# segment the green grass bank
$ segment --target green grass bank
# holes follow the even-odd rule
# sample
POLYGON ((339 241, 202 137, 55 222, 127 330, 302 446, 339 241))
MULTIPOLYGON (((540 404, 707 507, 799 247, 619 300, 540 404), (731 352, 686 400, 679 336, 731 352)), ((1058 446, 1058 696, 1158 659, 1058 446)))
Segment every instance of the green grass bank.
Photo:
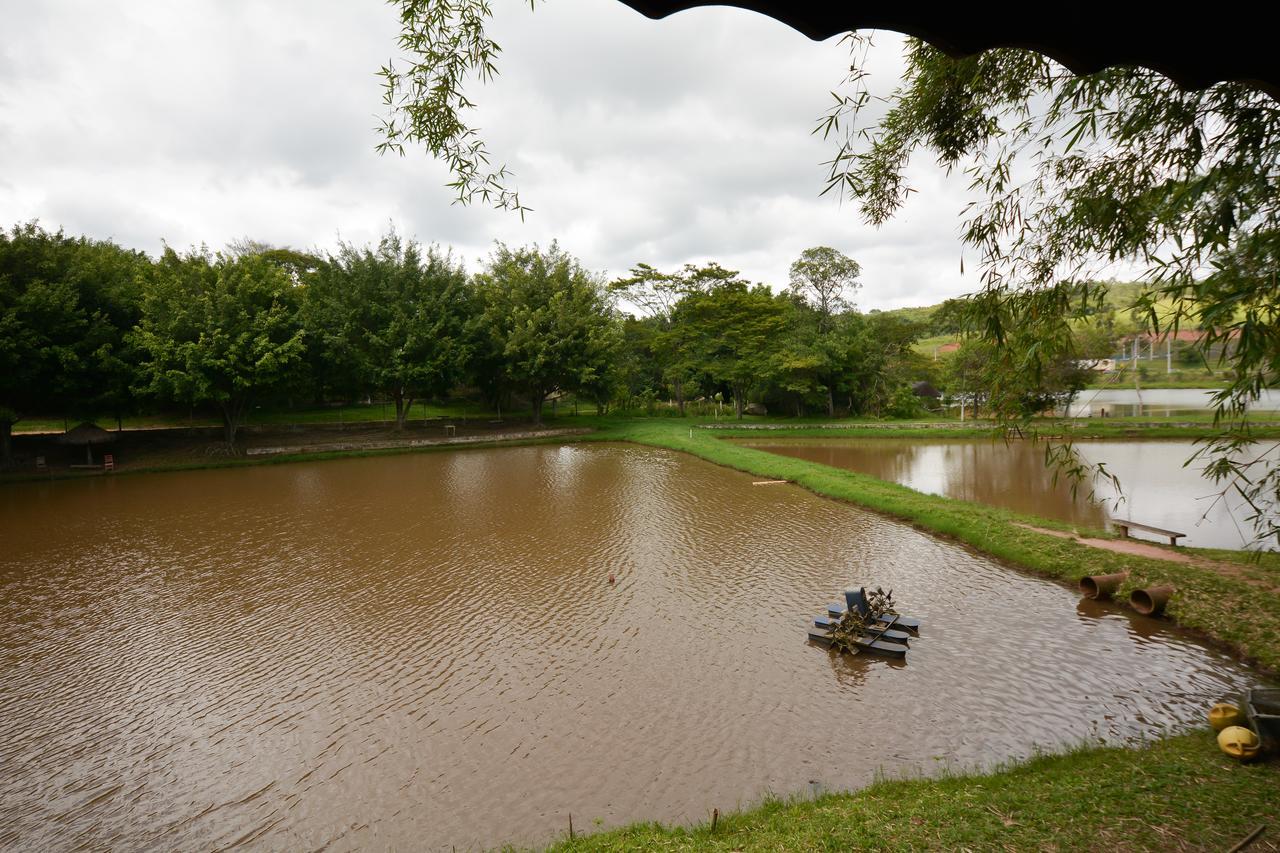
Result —
POLYGON ((707 850, 740 851, 960 850, 1091 851, 1227 850, 1263 823, 1268 827, 1250 851, 1280 850, 1280 768, 1275 764, 1240 765, 1219 752, 1207 724, 1205 731, 1169 738, 1140 749, 1082 748, 1063 754, 1038 757, 993 773, 878 782, 857 792, 828 794, 809 800, 771 800, 745 812, 719 815, 714 832, 709 820, 692 827, 667 827, 651 822, 564 840, 547 849, 554 851, 707 850))

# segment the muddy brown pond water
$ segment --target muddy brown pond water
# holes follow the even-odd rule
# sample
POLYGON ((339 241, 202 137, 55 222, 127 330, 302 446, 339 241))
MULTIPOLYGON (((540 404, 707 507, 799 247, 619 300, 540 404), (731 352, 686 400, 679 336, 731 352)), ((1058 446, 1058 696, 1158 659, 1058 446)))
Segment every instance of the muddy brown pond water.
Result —
POLYGON ((580 830, 644 819, 686 822, 781 795, 860 786, 875 776, 981 766, 1076 742, 1128 743, 1201 724, 1208 703, 1252 680, 1249 670, 1162 624, 1076 601, 1076 595, 901 524, 785 485, 753 486, 751 477, 669 452, 625 445, 493 449, 8 486, 0 494, 0 844, 19 849, 440 848, 542 843, 566 832, 569 813, 580 830), (870 657, 841 658, 804 642, 807 621, 849 584, 884 585, 925 627, 904 665, 870 657))
MULTIPOLYGON (((1201 446, 1186 440, 1086 440, 1074 444, 1081 460, 1090 465, 1102 464, 1119 479, 1120 489, 1104 478, 1082 482, 1074 496, 1065 476, 1054 482, 1053 470, 1045 465, 1044 444, 1025 440, 908 438, 779 438, 734 440, 756 449, 865 473, 928 493, 1002 507, 1023 513, 1104 529, 1110 518, 1130 519, 1187 534, 1178 544, 1210 548, 1243 549, 1255 540, 1248 507, 1236 493, 1219 496, 1226 483, 1216 484, 1204 474, 1204 459, 1184 465, 1201 446)), ((1137 537, 1166 542, 1154 534, 1136 531, 1137 537)), ((1262 445, 1275 458, 1274 441, 1262 445)))

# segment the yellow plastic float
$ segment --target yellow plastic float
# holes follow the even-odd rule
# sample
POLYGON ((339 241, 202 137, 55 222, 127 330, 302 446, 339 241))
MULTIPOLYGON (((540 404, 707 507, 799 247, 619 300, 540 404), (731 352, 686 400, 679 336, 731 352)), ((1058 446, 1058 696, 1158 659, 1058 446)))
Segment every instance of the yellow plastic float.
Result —
POLYGON ((1231 726, 1241 726, 1245 719, 1239 707, 1232 704, 1223 702, 1213 705, 1208 714, 1209 723, 1216 732, 1231 726))
POLYGON ((1258 735, 1251 730, 1242 726, 1228 726, 1221 731, 1217 737, 1218 744, 1221 750, 1228 755, 1240 761, 1247 761, 1257 756, 1260 749, 1260 741, 1258 735))

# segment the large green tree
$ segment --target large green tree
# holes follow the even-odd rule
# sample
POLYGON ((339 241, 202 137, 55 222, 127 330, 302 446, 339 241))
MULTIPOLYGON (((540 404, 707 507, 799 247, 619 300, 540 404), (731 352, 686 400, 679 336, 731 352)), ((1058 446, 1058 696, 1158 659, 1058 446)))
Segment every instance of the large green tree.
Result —
MULTIPOLYGON (((835 389, 842 366, 839 353, 841 348, 833 335, 839 315, 853 308, 852 299, 860 285, 861 267, 857 262, 831 247, 815 247, 804 250, 791 266, 789 290, 811 314, 813 320, 811 340, 796 347, 791 364, 805 366, 805 373, 812 373, 814 386, 826 395, 827 414, 833 417, 835 410, 835 389)), ((804 323, 801 327, 807 329, 810 324, 804 323)))
POLYGON ((471 343, 467 328, 473 313, 474 302, 465 272, 451 257, 431 246, 424 254, 417 242, 404 240, 392 231, 381 238, 377 247, 357 247, 346 243, 308 278, 304 312, 308 335, 313 339, 332 382, 363 391, 379 391, 394 401, 397 429, 402 429, 415 398, 446 396, 460 380, 470 355, 471 343))
POLYGON ((728 386, 732 394, 737 417, 742 418, 748 393, 768 383, 778 373, 780 352, 787 325, 787 306, 784 297, 777 297, 764 285, 751 285, 737 278, 735 272, 733 277, 719 281, 707 289, 691 291, 678 303, 673 313, 673 323, 688 330, 691 350, 698 365, 716 382, 728 386))
POLYGON ((799 258, 790 266, 790 290, 814 310, 818 319, 818 333, 823 334, 831 328, 834 316, 852 307, 852 297, 860 286, 858 279, 861 273, 861 267, 857 262, 831 247, 814 247, 804 250, 799 258))
POLYGON ((140 389, 159 398, 192 405, 213 404, 221 412, 228 447, 234 449, 236 437, 250 406, 296 381, 304 352, 304 334, 299 315, 297 288, 282 267, 256 254, 234 257, 195 250, 183 256, 167 248, 144 287, 142 316, 133 339, 143 352, 140 389))
POLYGON ((684 415, 688 388, 702 371, 696 353, 697 332, 689 325, 689 313, 676 313, 678 303, 690 294, 706 292, 718 284, 735 280, 739 274, 712 262, 704 265, 686 264, 679 271, 664 273, 643 262, 632 268, 629 275, 611 282, 608 289, 636 306, 656 327, 656 337, 651 353, 663 381, 669 385, 680 415, 684 415))
POLYGON ((492 370, 500 371, 505 382, 526 392, 532 405, 535 424, 541 424, 544 403, 553 392, 577 390, 596 397, 605 380, 604 373, 620 343, 620 321, 602 282, 554 242, 546 252, 536 246, 513 249, 499 243, 477 281, 482 306, 481 327, 491 356, 485 360, 492 370))
POLYGON ((788 398, 797 416, 804 416, 808 402, 821 398, 825 400, 828 414, 833 414, 834 408, 830 379, 840 368, 834 356, 834 349, 825 345, 831 342, 832 334, 817 334, 817 314, 806 305, 793 303, 786 307, 786 330, 778 347, 776 369, 773 378, 776 392, 788 398))
POLYGON ((110 412, 118 417, 131 403, 130 389, 137 357, 127 344, 127 334, 138 318, 139 305, 137 279, 150 264, 146 256, 108 242, 69 237, 60 232, 48 232, 32 221, 0 233, 0 464, 10 462, 12 425, 31 412, 71 414, 83 418, 110 412))
POLYGON ((836 392, 846 397, 852 414, 881 416, 892 411, 894 400, 900 398, 912 379, 920 377, 919 357, 911 348, 922 332, 922 325, 892 314, 874 312, 868 315, 849 313, 841 315, 834 334, 829 337, 833 360, 840 366, 836 382, 836 392))

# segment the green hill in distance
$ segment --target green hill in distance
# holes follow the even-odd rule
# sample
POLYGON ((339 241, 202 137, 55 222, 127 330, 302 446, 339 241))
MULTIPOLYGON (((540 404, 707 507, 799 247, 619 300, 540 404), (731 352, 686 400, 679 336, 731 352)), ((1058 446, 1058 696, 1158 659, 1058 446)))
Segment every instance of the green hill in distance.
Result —
MULTIPOLYGON (((1108 308, 1114 310, 1118 328, 1122 323, 1133 326, 1135 330, 1138 326, 1129 315, 1144 286, 1142 282, 1126 282, 1110 281, 1104 283, 1108 289, 1103 304, 1108 308)), ((933 325, 935 315, 944 303, 940 302, 931 305, 906 307, 886 310, 874 310, 867 312, 903 318, 909 321, 933 325)), ((935 329, 932 334, 954 340, 954 335, 946 335, 943 330, 935 329)))
MULTIPOLYGON (((1170 361, 1160 352, 1143 351, 1135 377, 1143 387, 1220 387, 1224 380, 1222 371, 1211 368, 1184 342, 1174 342, 1170 361)), ((930 361, 939 362, 948 355, 942 348, 961 341, 958 332, 937 315, 945 302, 924 306, 915 306, 876 312, 921 324, 925 327, 924 333, 913 345, 913 350, 930 361)), ((1143 282, 1108 281, 1103 304, 1110 331, 1117 337, 1116 355, 1121 355, 1119 339, 1144 330, 1145 326, 1132 310, 1144 288, 1143 282)), ((1130 364, 1123 362, 1118 365, 1120 376, 1114 374, 1100 375, 1096 385, 1110 385, 1122 380, 1127 384, 1133 372, 1130 364)))

